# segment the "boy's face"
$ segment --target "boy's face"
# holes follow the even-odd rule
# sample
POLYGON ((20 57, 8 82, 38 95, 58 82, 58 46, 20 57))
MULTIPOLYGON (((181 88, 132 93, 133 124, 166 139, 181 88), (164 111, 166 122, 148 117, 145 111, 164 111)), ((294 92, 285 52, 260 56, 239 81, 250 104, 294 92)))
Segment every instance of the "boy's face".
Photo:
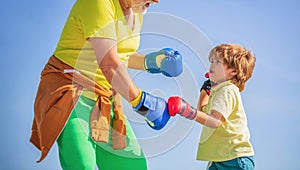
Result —
POLYGON ((209 76, 210 80, 218 84, 228 80, 234 79, 233 78, 236 74, 236 73, 235 69, 230 68, 225 64, 224 63, 223 59, 219 58, 216 53, 211 53, 209 57, 210 64, 210 68, 209 72, 210 72, 209 76))

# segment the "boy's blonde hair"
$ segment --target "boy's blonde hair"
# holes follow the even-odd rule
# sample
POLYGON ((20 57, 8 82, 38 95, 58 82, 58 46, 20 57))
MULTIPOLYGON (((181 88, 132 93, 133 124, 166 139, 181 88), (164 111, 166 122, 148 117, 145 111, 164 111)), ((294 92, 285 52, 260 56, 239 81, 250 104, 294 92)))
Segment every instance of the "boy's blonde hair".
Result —
POLYGON ((239 91, 243 91, 247 80, 252 77, 253 70, 255 66, 256 58, 252 51, 248 50, 240 45, 236 44, 220 44, 212 49, 212 53, 215 53, 219 58, 223 59, 224 64, 228 66, 228 68, 232 68, 237 70, 237 75, 231 80, 239 89, 239 91))

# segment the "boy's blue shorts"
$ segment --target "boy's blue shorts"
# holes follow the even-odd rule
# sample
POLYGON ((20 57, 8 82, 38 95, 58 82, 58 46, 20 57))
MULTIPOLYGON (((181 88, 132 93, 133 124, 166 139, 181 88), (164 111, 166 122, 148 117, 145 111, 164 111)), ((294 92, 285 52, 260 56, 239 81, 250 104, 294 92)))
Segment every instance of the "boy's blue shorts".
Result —
POLYGON ((254 170, 255 165, 254 162, 253 156, 247 156, 245 157, 241 157, 226 161, 220 162, 210 162, 207 168, 207 170, 254 170))

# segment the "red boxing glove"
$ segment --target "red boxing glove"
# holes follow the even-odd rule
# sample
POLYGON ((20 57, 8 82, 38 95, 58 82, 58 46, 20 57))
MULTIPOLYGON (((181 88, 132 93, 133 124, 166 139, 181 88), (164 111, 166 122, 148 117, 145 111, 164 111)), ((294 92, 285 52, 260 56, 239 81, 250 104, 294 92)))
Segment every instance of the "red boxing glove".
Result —
POLYGON ((169 115, 172 116, 176 116, 174 115, 178 114, 187 118, 191 120, 195 119, 195 118, 197 114, 197 110, 194 108, 180 97, 178 96, 173 96, 168 99, 168 107, 169 115))
POLYGON ((204 77, 209 79, 205 81, 204 82, 200 90, 200 91, 205 90, 205 93, 206 91, 207 95, 211 95, 210 94, 212 83, 209 78, 209 72, 208 72, 204 75, 206 76, 204 77))
POLYGON ((208 71, 205 75, 205 78, 209 78, 209 73, 208 71))

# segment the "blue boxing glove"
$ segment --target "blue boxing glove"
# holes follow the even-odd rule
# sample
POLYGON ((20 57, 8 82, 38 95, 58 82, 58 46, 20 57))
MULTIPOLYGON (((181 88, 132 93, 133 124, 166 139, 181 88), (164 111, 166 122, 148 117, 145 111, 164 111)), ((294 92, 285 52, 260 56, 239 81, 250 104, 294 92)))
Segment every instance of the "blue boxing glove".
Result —
POLYGON ((146 70, 151 73, 161 73, 166 76, 169 77, 175 77, 181 74, 183 70, 182 57, 179 52, 174 50, 170 48, 165 48, 157 52, 153 52, 146 55, 145 57, 145 61, 144 65, 146 70))
POLYGON ((157 97, 143 91, 142 92, 141 100, 135 108, 134 106, 134 110, 143 116, 145 116, 147 123, 150 127, 156 130, 159 130, 163 128, 167 123, 170 117, 170 116, 168 113, 168 109, 166 101, 163 98, 157 97))

